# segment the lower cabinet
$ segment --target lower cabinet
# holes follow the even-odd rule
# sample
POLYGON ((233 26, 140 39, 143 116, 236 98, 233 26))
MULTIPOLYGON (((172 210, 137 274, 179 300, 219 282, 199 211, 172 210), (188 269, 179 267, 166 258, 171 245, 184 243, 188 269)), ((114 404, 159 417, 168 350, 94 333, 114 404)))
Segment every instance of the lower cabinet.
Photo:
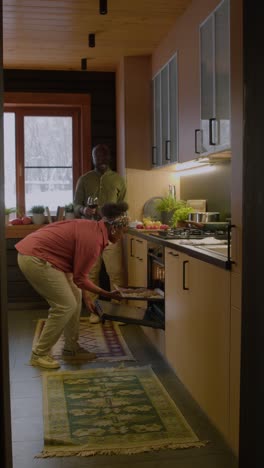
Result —
POLYGON ((229 359, 230 347, 230 272, 171 249, 165 248, 165 355, 172 368, 185 386, 212 422, 221 432, 228 441, 229 437, 229 405, 230 383, 229 371, 230 365, 229 359))
POLYGON ((128 249, 127 253, 128 263, 128 285, 138 287, 147 287, 147 241, 131 235, 127 235, 127 243, 128 249))
POLYGON ((8 301, 9 305, 14 304, 21 303, 29 305, 30 304, 36 304, 36 306, 45 306, 48 304, 44 300, 33 288, 20 270, 17 261, 17 251, 14 245, 22 239, 18 238, 12 238, 10 239, 6 239, 6 250, 7 272, 7 291, 8 301))

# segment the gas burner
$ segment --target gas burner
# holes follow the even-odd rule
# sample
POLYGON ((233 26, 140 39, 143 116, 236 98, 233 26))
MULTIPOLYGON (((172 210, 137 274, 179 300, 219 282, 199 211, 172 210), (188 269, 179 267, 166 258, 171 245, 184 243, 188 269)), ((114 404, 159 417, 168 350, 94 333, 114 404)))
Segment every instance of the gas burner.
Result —
POLYGON ((176 239, 174 240, 181 239, 203 239, 207 237, 214 237, 218 239, 228 240, 227 239, 227 232, 223 231, 212 231, 206 230, 206 231, 195 228, 171 228, 167 230, 157 233, 151 233, 151 235, 155 235, 157 237, 161 237, 165 239, 176 239))

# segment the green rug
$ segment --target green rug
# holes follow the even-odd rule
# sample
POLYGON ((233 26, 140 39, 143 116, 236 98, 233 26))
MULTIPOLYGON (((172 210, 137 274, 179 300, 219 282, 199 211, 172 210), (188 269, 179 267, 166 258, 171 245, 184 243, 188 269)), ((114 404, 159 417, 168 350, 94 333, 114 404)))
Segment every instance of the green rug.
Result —
POLYGON ((87 456, 99 454, 132 454, 154 450, 167 449, 174 449, 205 446, 205 442, 199 441, 197 437, 151 368, 147 367, 101 368, 77 371, 57 372, 47 372, 43 374, 44 420, 44 450, 38 457, 43 457, 87 456))

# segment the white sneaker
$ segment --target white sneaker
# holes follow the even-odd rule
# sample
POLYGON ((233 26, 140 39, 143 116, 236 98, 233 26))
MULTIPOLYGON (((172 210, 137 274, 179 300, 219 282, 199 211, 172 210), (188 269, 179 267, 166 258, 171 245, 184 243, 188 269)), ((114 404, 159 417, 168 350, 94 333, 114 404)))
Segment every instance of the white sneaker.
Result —
POLYGON ((91 324, 95 324, 100 323, 101 319, 100 318, 97 314, 91 313, 89 317, 89 321, 91 324))
POLYGON ((35 366, 37 366, 50 369, 55 369, 60 368, 60 366, 59 362, 52 358, 51 356, 47 355, 38 355, 32 352, 31 358, 30 361, 30 365, 35 366))
POLYGON ((70 358, 84 358, 87 360, 93 360, 97 357, 95 353, 90 352, 85 348, 81 347, 77 342, 77 344, 73 350, 65 349, 64 347, 63 352, 63 357, 70 358))

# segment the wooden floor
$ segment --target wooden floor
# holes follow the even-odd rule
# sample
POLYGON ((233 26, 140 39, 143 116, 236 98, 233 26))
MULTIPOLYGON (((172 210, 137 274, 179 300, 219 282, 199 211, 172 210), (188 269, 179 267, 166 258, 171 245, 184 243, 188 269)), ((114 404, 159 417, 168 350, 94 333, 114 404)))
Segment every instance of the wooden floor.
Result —
MULTIPOLYGON (((41 372, 38 368, 30 367, 28 363, 31 352, 32 339, 37 319, 47 316, 47 309, 21 310, 13 307, 9 312, 9 337, 11 396, 12 426, 13 454, 13 468, 30 468, 35 467, 60 468, 101 467, 110 468, 129 467, 147 468, 237 468, 237 460, 230 452, 217 432, 209 423, 207 419, 187 393, 175 375, 161 356, 153 347, 145 336, 140 327, 135 325, 128 325, 122 326, 122 332, 131 350, 137 361, 137 365, 151 364, 154 370, 169 393, 193 429, 201 440, 210 440, 206 447, 172 450, 163 450, 133 455, 122 455, 83 457, 50 458, 42 459, 34 458, 35 455, 41 452, 43 444, 42 401, 41 372)), ((104 363, 100 362, 66 367, 71 369, 120 365, 120 363, 104 363)), ((136 363, 131 361, 124 364, 132 367, 136 363)))

